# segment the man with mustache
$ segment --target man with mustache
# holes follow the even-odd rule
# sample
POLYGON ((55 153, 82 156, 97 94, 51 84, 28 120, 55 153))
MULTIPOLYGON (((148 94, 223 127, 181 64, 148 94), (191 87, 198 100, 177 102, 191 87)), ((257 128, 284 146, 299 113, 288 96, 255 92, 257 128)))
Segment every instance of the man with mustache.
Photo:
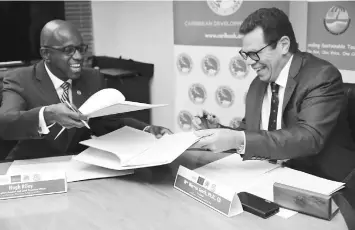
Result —
POLYGON ((4 140, 14 140, 19 141, 6 158, 11 159, 22 159, 46 157, 78 153, 86 148, 78 143, 82 140, 87 139, 92 135, 101 135, 125 126, 147 131, 159 137, 166 133, 172 133, 168 129, 158 126, 152 126, 131 118, 124 118, 118 115, 90 119, 88 122, 91 129, 86 128, 81 120, 89 120, 83 114, 73 111, 66 105, 65 100, 79 108, 91 95, 104 88, 104 81, 98 70, 83 68, 84 55, 88 47, 83 41, 81 34, 71 23, 60 20, 54 20, 47 23, 41 31, 40 40, 41 47, 40 52, 43 60, 32 66, 16 69, 8 73, 3 79, 2 104, 0 110, 0 137, 4 140), (55 138, 63 127, 67 128, 56 140, 55 138))
POLYGON ((201 118, 197 118, 193 121, 198 136, 206 136, 194 146, 208 149, 214 152, 220 152, 236 148, 242 155, 244 160, 270 160, 274 162, 278 160, 288 160, 286 164, 290 167, 326 178, 340 181, 344 180, 355 167, 355 146, 352 138, 347 119, 347 101, 343 89, 342 77, 339 71, 330 63, 305 52, 299 51, 292 26, 286 14, 277 8, 262 8, 249 15, 242 24, 238 32, 243 35, 242 42, 242 47, 239 53, 256 72, 257 76, 251 84, 247 94, 245 118, 239 127, 235 130, 221 126, 216 121, 215 117, 208 114, 201 118))

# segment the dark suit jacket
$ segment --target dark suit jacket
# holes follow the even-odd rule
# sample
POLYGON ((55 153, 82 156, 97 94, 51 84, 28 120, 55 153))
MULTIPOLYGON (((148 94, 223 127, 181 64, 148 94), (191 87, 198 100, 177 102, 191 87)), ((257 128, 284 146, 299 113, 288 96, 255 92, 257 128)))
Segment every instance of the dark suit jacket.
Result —
POLYGON ((282 129, 274 131, 260 131, 261 111, 263 99, 268 83, 262 82, 259 78, 255 78, 251 84, 246 99, 246 112, 244 122, 240 125, 240 130, 245 130, 246 140, 246 146, 244 160, 248 160, 257 158, 283 160, 284 159, 291 159, 288 164, 292 167, 324 177, 337 180, 343 180, 355 166, 355 146, 352 139, 347 119, 347 101, 343 89, 341 73, 331 64, 308 53, 297 52, 294 56, 291 65, 283 102, 282 129))
MULTIPOLYGON (((46 135, 41 135, 38 133, 39 125, 39 112, 41 107, 61 102, 52 82, 45 69, 43 60, 33 66, 16 69, 6 75, 3 82, 4 86, 2 93, 2 105, 0 108, 0 138, 7 140, 19 140, 19 141, 7 158, 14 159, 20 159, 44 157, 63 155, 67 153, 74 154, 86 148, 77 142, 89 138, 90 134, 88 128, 74 128, 65 130, 55 141, 54 139, 62 127, 57 124, 50 128, 50 133, 46 135)), ((72 81, 72 97, 73 103, 79 108, 90 96, 104 87, 104 82, 98 70, 84 68, 80 79, 72 81)), ((119 116, 110 116, 103 118, 96 118, 90 119, 89 124, 92 129, 94 135, 101 135, 127 125, 138 129, 142 129, 148 124, 129 118, 122 118, 119 116)))

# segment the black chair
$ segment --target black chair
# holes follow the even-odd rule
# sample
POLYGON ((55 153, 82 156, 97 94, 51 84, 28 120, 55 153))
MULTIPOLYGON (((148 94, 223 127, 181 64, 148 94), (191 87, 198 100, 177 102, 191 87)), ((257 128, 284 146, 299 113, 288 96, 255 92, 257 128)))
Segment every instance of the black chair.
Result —
MULTIPOLYGON (((0 161, 5 160, 8 155, 10 152, 14 147, 17 143, 17 141, 13 141, 5 140, 0 139, 0 161)), ((3 80, 4 79, 0 78, 0 101, 2 104, 2 96, 3 80)))
POLYGON ((355 84, 345 83, 344 84, 344 90, 346 97, 347 95, 348 103, 348 120, 349 126, 353 140, 355 141, 355 84))

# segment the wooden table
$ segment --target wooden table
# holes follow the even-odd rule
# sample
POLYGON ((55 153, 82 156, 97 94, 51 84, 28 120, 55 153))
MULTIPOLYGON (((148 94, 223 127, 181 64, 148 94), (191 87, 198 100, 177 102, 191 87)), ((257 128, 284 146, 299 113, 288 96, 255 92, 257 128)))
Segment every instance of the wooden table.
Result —
MULTIPOLYGON (((70 230, 96 230, 101 229, 108 230, 112 229, 119 230, 159 229, 163 230, 172 229, 182 230, 199 229, 243 230, 247 229, 258 230, 283 230, 288 229, 337 230, 348 229, 341 213, 337 214, 331 222, 300 214, 285 220, 277 215, 265 220, 246 212, 231 218, 226 217, 211 209, 179 191, 173 188, 174 179, 179 165, 183 165, 188 168, 193 169, 224 157, 229 154, 212 154, 208 152, 190 151, 185 153, 170 165, 136 170, 135 174, 122 177, 70 183, 68 187, 68 193, 61 194, 24 198, 0 201, 0 230, 18 230, 27 229, 40 230, 44 229, 49 230, 61 229, 70 230)), ((0 164, 0 172, 5 173, 9 164, 0 164)))

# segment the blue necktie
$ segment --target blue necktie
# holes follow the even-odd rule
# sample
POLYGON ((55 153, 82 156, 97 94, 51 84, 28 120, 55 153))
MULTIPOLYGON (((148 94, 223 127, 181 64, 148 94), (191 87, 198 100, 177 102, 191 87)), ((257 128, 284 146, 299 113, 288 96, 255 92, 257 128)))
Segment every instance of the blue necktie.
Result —
POLYGON ((270 82, 272 94, 270 110, 269 122, 268 127, 268 131, 273 131, 277 129, 277 117, 279 102, 279 98, 278 94, 279 90, 279 85, 275 84, 277 83, 272 82, 271 84, 270 82))

